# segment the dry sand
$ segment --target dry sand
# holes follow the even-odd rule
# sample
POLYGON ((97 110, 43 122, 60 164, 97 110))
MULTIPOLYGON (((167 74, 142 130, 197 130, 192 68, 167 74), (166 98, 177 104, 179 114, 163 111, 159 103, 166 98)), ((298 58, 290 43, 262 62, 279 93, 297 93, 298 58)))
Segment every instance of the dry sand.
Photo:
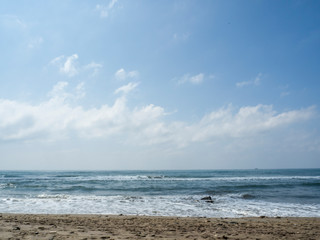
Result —
POLYGON ((0 239, 310 239, 320 239, 320 218, 270 218, 266 217, 254 218, 238 218, 234 219, 228 218, 193 218, 129 216, 84 215, 38 215, 16 214, 0 214, 0 239))

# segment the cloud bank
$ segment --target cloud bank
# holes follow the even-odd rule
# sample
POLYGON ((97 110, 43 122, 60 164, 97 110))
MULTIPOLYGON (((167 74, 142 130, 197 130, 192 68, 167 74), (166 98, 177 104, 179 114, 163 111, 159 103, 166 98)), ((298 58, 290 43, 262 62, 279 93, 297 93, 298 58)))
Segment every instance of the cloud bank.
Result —
POLYGON ((167 113, 163 107, 150 104, 144 106, 129 108, 127 104, 130 92, 138 87, 138 83, 131 82, 115 90, 115 94, 121 93, 110 106, 106 104, 99 107, 85 108, 77 104, 77 100, 85 97, 84 83, 81 83, 73 89, 68 91, 68 82, 58 82, 48 94, 48 99, 38 104, 27 103, 5 99, 0 99, 0 141, 58 141, 62 139, 71 139, 75 137, 81 139, 109 139, 116 136, 124 143, 147 145, 167 144, 173 147, 180 148, 187 147, 194 143, 199 143, 222 139, 253 138, 266 132, 270 132, 312 119, 316 114, 316 108, 312 106, 308 108, 281 112, 276 112, 271 105, 244 106, 236 109, 231 105, 211 112, 205 115, 197 121, 192 123, 179 121, 170 121, 166 120, 167 113))

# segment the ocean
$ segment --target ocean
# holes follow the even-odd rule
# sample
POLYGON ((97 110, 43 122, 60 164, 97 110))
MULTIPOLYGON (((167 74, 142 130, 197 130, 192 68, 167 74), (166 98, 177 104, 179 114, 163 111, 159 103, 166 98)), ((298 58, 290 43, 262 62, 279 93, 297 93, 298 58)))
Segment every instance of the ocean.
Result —
POLYGON ((112 214, 162 216, 230 217, 274 216, 320 217, 320 169, 286 169, 270 170, 254 169, 252 170, 212 170, 180 171, 0 171, 0 212, 5 213, 63 214, 112 214), (200 199, 211 196, 212 202, 200 199))

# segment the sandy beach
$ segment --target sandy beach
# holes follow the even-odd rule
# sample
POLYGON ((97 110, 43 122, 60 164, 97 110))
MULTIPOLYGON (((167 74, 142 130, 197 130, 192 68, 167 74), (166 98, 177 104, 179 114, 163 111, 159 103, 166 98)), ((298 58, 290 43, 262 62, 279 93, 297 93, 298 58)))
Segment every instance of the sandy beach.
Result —
POLYGON ((96 215, 41 215, 19 214, 0 214, 0 239, 310 239, 320 239, 320 218, 270 218, 266 217, 252 218, 198 218, 192 217, 188 218, 176 217, 119 216, 96 215))

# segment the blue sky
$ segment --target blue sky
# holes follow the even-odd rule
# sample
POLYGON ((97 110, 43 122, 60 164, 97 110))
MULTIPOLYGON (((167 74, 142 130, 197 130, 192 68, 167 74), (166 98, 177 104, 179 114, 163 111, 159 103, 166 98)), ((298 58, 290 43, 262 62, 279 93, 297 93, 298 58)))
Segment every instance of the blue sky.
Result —
POLYGON ((127 169, 191 169, 320 167, 320 126, 319 122, 320 84, 320 1, 136 1, 122 0, 98 1, 38 1, 2 1, 0 12, 0 169, 86 169, 90 170, 127 169))

